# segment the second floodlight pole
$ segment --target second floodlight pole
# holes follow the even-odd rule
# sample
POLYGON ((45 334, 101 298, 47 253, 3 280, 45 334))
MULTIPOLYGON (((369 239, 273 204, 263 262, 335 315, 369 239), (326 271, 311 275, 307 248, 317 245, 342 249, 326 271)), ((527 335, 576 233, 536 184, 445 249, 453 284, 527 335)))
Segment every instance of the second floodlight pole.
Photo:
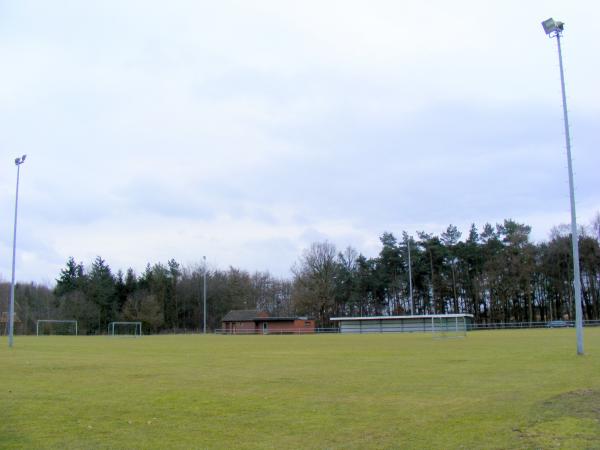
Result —
POLYGON ((17 223, 18 201, 19 187, 20 165, 24 163, 26 156, 25 154, 20 158, 16 158, 14 163, 17 167, 16 193, 15 200, 14 227, 13 236, 12 263, 12 270, 10 294, 8 324, 9 324, 8 335, 8 342, 9 348, 13 348, 14 338, 14 312, 15 308, 14 304, 15 278, 16 241, 17 233, 17 223))

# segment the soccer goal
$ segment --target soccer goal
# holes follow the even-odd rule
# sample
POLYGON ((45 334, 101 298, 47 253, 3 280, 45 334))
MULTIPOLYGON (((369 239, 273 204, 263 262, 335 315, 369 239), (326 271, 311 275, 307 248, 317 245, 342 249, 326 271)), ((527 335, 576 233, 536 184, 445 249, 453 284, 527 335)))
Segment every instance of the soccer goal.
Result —
POLYGON ((36 336, 45 335, 78 335, 78 324, 77 320, 37 320, 36 325, 36 336))
POLYGON ((432 316, 431 321, 432 333, 434 338, 459 338, 466 337, 467 331, 467 320, 465 316, 455 315, 439 315, 437 316, 432 316))
POLYGON ((111 322, 108 326, 108 334, 111 336, 125 336, 140 337, 142 334, 142 322, 111 322))

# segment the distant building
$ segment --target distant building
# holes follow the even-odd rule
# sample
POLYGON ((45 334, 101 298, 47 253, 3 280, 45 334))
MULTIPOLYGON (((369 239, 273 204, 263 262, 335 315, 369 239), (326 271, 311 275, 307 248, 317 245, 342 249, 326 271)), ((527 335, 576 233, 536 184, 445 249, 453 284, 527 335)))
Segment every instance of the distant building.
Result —
POLYGON ((225 334, 290 334, 315 333, 315 321, 306 317, 270 317, 267 312, 254 310, 231 310, 222 320, 222 328, 220 331, 225 334))
MULTIPOLYGON (((0 314, 0 335, 8 335, 9 320, 9 316, 8 312, 2 311, 0 314)), ((14 322, 13 320, 14 328, 14 333, 22 333, 23 329, 23 325, 21 321, 16 313, 14 313, 14 322)))
POLYGON ((256 333, 256 324, 255 320, 268 317, 268 313, 255 310, 231 310, 222 318, 222 331, 227 334, 246 333, 256 333))
POLYGON ((337 322, 341 333, 386 333, 411 332, 466 331, 472 325, 473 319, 473 315, 469 314, 434 314, 432 315, 394 316, 358 317, 334 317, 330 319, 333 322, 337 322))

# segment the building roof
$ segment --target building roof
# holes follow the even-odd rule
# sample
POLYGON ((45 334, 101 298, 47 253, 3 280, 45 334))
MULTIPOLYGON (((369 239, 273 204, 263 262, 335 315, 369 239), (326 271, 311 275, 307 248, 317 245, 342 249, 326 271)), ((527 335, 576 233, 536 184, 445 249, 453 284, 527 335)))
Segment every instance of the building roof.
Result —
POLYGON ((263 321, 269 321, 271 322, 280 321, 311 320, 306 317, 269 317, 267 313, 262 311, 252 310, 232 310, 223 317, 221 321, 224 322, 263 321))
POLYGON ((287 321, 304 320, 306 321, 311 320, 306 317, 261 317, 254 319, 257 321, 266 321, 270 322, 281 321, 287 321))
POLYGON ((330 318, 331 321, 354 321, 387 320, 410 319, 421 319, 444 318, 457 318, 462 317, 467 318, 471 318, 475 317, 471 314, 434 314, 432 315, 415 315, 393 316, 384 316, 362 317, 338 317, 330 318))
MULTIPOLYGON (((252 321, 256 319, 261 315, 261 312, 256 310, 230 310, 222 319, 223 322, 231 321, 229 322, 246 321, 252 321)), ((262 313, 264 315, 266 313, 262 313)))

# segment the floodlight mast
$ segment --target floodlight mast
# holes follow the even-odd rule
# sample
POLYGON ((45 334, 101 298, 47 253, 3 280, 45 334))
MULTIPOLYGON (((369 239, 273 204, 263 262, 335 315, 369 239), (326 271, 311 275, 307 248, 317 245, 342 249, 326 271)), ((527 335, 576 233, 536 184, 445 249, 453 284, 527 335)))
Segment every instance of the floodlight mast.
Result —
POLYGON ((577 355, 584 355, 583 336, 582 303, 579 259, 578 238, 578 233, 576 219, 576 211, 574 189, 574 181, 572 164, 570 135, 567 106, 562 55, 561 43, 560 39, 564 28, 564 23, 551 18, 542 22, 543 29, 550 38, 556 37, 558 50, 564 122, 568 168, 570 197, 572 246, 574 287, 576 335, 577 339, 577 355))
POLYGON ((13 348, 14 334, 14 301, 15 279, 15 267, 16 247, 17 225, 18 197, 19 187, 20 165, 24 163, 26 158, 26 154, 21 157, 15 159, 15 164, 17 168, 16 195, 15 200, 14 229, 13 234, 12 264, 12 269, 11 284, 9 308, 9 319, 8 342, 9 348, 13 348))

